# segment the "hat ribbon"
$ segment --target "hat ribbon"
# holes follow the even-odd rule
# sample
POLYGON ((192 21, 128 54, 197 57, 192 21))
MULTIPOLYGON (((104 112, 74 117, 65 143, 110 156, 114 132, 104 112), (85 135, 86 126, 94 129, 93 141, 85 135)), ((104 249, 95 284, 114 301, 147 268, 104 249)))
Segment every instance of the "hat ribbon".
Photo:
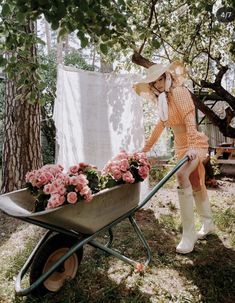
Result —
POLYGON ((159 116, 160 118, 163 122, 168 120, 168 106, 167 97, 165 92, 163 92, 159 94, 158 99, 158 110, 159 116))

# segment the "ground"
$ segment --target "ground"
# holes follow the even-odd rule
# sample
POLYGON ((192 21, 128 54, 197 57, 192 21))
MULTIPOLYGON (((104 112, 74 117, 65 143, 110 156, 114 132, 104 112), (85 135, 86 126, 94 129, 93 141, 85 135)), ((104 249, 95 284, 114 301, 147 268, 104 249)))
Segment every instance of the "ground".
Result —
MULTIPOLYGON (((113 257, 108 257, 91 247, 84 247, 84 257, 80 266, 78 275, 73 281, 69 281, 58 294, 51 294, 43 298, 37 299, 31 297, 17 298, 14 294, 14 281, 16 276, 43 230, 37 227, 11 218, 1 213, 0 218, 0 303, 35 303, 39 302, 50 303, 77 303, 81 302, 88 303, 99 302, 105 303, 125 302, 129 303, 152 302, 208 302, 229 303, 235 302, 235 237, 234 233, 235 217, 234 199, 235 195, 235 180, 231 178, 224 178, 218 181, 219 187, 208 190, 212 205, 213 215, 216 225, 216 234, 210 236, 205 240, 198 241, 193 252, 186 255, 175 254, 175 247, 180 239, 181 230, 177 200, 175 180, 170 181, 163 187, 157 193, 142 210, 136 213, 135 217, 149 244, 152 252, 152 261, 143 273, 139 273, 130 266, 113 257)), ((131 229, 128 221, 123 221, 114 231, 114 246, 120 251, 136 260, 144 261, 145 253, 131 229)), ((23 284, 27 285, 28 276, 23 284)), ((200 223, 197 219, 197 228, 200 223)))

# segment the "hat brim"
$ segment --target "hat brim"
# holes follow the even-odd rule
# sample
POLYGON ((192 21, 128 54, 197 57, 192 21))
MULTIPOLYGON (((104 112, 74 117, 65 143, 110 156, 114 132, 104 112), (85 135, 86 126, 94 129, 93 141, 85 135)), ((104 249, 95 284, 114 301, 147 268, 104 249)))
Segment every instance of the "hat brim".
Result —
POLYGON ((133 87, 137 94, 140 95, 143 93, 145 94, 146 92, 148 93, 150 92, 149 83, 151 83, 155 81, 166 72, 170 72, 170 73, 174 74, 174 70, 178 67, 182 67, 183 66, 183 62, 179 61, 175 61, 167 65, 156 75, 152 75, 145 78, 134 84, 133 87))
POLYGON ((150 75, 145 78, 138 83, 144 83, 148 84, 155 81, 160 77, 166 72, 171 69, 171 67, 173 63, 170 64, 165 66, 158 74, 154 75, 150 75))

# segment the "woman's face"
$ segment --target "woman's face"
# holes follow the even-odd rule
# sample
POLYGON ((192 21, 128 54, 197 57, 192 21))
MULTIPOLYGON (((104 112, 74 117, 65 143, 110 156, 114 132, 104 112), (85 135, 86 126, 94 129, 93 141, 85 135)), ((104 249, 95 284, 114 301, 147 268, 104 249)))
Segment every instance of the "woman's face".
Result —
POLYGON ((164 91, 165 89, 165 75, 163 75, 159 77, 156 81, 151 83, 150 85, 154 88, 158 90, 160 93, 164 91))

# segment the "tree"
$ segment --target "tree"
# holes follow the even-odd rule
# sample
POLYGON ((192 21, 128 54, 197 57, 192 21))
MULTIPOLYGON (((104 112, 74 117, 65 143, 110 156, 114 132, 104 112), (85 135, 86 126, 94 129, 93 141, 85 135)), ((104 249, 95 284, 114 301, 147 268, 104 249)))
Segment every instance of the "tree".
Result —
MULTIPOLYGON (((18 0, 17 4, 21 12, 29 15, 33 18, 37 18, 40 14, 44 14, 46 19, 50 22, 53 28, 60 28, 60 35, 76 30, 82 46, 86 46, 91 41, 99 44, 100 51, 105 55, 110 55, 109 48, 112 48, 112 56, 121 52, 127 54, 134 51, 133 62, 146 67, 150 63, 146 63, 145 57, 149 58, 147 62, 152 62, 160 58, 170 62, 176 58, 185 61, 191 71, 194 85, 199 91, 198 97, 194 96, 194 100, 197 107, 208 116, 212 123, 216 124, 225 136, 235 137, 235 128, 230 124, 235 115, 235 97, 223 88, 222 83, 223 76, 227 72, 229 63, 233 60, 235 55, 234 30, 234 22, 222 23, 215 17, 218 6, 215 1, 195 0, 178 0, 164 1, 151 0, 147 1, 131 0, 115 0, 111 1, 103 0, 85 0, 79 2, 75 0, 39 1, 34 1, 29 4, 18 0), (201 100, 206 97, 201 94, 202 88, 207 89, 207 99, 227 101, 229 107, 226 112, 226 117, 221 119, 201 100), (141 60, 139 55, 144 56, 141 60)), ((235 7, 234 0, 222 1, 227 6, 235 7)))
MULTIPOLYGON (((39 103, 30 104, 27 100, 27 95, 32 93, 23 86, 21 88, 17 88, 15 83, 19 82, 20 75, 14 72, 14 77, 11 81, 9 78, 6 82, 5 105, 4 136, 2 166, 2 186, 1 191, 6 192, 21 188, 25 181, 26 172, 32 169, 36 169, 42 165, 40 137, 40 110, 39 103), (15 96, 20 96, 19 101, 15 96)), ((33 63, 36 58, 36 47, 31 47, 26 59, 33 63)), ((34 32, 34 26, 33 22, 30 22, 24 27, 25 33, 29 35, 34 32)), ((10 52, 8 55, 10 61, 12 58, 10 52)))
POLYGON ((4 132, 3 153, 2 162, 2 184, 1 191, 6 192, 21 188, 25 185, 25 175, 27 171, 39 168, 42 164, 40 121, 40 107, 39 102, 43 85, 40 85, 40 76, 38 73, 37 53, 36 48, 37 38, 35 35, 35 23, 29 19, 16 16, 14 8, 14 0, 11 4, 6 6, 6 2, 2 7, 2 17, 0 25, 4 41, 1 45, 1 51, 5 54, 0 62, 5 64, 6 81, 5 90, 4 132))

